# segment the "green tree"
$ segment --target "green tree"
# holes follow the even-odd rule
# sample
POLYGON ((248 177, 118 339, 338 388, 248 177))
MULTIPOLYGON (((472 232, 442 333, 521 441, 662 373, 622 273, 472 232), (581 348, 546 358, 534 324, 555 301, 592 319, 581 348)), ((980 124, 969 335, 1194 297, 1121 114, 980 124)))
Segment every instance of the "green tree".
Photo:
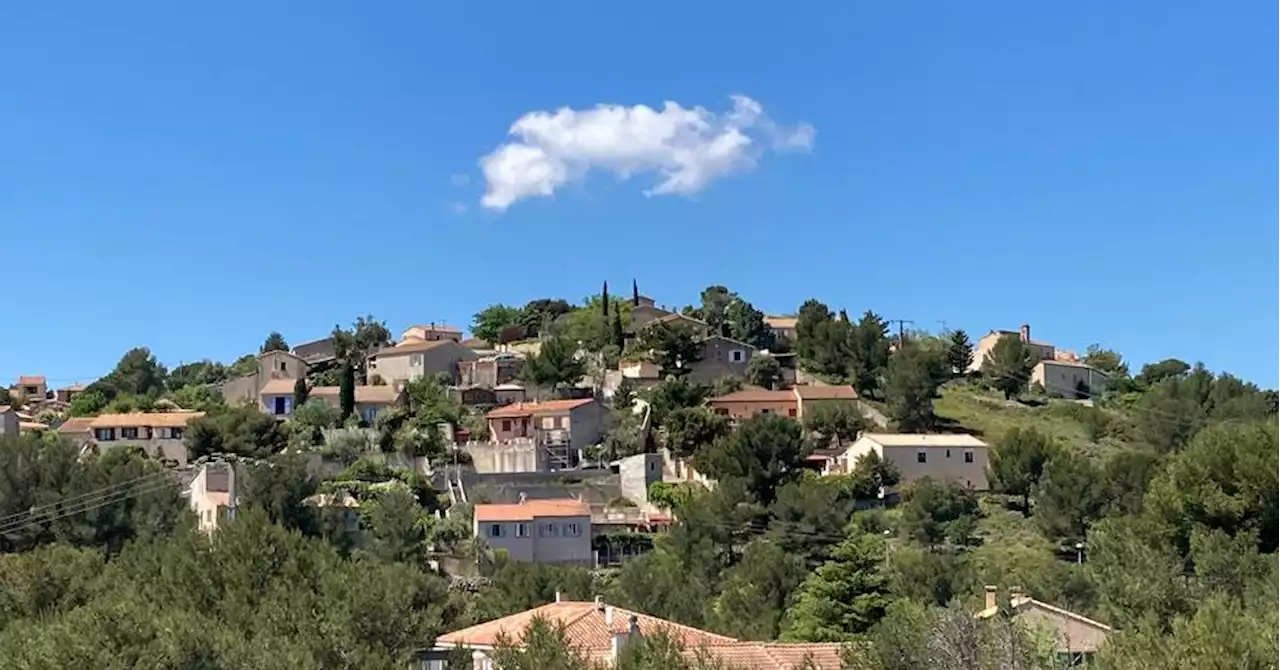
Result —
POLYGON ((349 363, 344 363, 341 372, 339 387, 339 395, 340 421, 345 422, 355 411, 356 400, 355 395, 355 368, 349 363))
POLYGON ((936 421, 933 410, 933 399, 937 392, 943 365, 939 356, 914 343, 906 343, 890 360, 886 376, 885 395, 888 405, 888 415, 895 423, 898 431, 910 433, 926 432, 934 426, 936 421))
POLYGON ((611 324, 611 335, 612 343, 617 346, 619 351, 625 348, 626 344, 626 336, 621 313, 616 311, 612 316, 611 324))
POLYGON ((272 417, 251 406, 237 406, 210 413, 187 424, 184 439, 191 459, 218 454, 232 454, 249 457, 264 458, 283 449, 287 444, 288 436, 282 424, 272 417))
POLYGON ((473 336, 491 343, 499 343, 501 334, 505 330, 520 325, 525 312, 520 309, 501 304, 492 304, 475 314, 472 321, 471 332, 473 336))
POLYGON ((166 387, 167 370, 146 347, 138 347, 127 351, 109 374, 90 385, 88 390, 101 392, 108 401, 119 395, 130 395, 157 398, 162 394, 166 387))
MULTIPOLYGON (((849 376, 854 387, 860 395, 870 397, 876 394, 880 388, 881 378, 885 374, 889 361, 890 344, 887 334, 887 325, 884 320, 869 309, 849 331, 847 346, 850 352, 850 368, 849 376)), ((842 321, 847 321, 847 317, 842 315, 842 321)))
POLYGON ((228 368, 220 363, 206 359, 198 362, 181 364, 170 371, 167 382, 169 390, 176 391, 188 386, 205 386, 218 384, 229 378, 228 368))
POLYGON ((1106 349, 1095 343, 1088 346, 1085 355, 1081 361, 1113 377, 1127 377, 1129 373, 1128 367, 1120 354, 1112 350, 1106 349))
POLYGON ((763 504, 771 503, 779 486, 797 476, 801 462, 808 453, 797 421, 766 413, 743 421, 733 433, 717 441, 709 448, 702 451, 698 458, 707 474, 718 479, 741 478, 754 498, 763 504))
POLYGON ((97 414, 105 408, 108 402, 106 397, 101 391, 93 390, 86 390, 72 398, 69 411, 71 416, 76 417, 92 416, 97 414))
POLYGON ((1088 527, 1103 514, 1106 503, 1105 479, 1099 469, 1086 459, 1067 450, 1061 449, 1056 451, 1045 465, 1036 489, 1036 522, 1047 537, 1069 544, 1085 539, 1088 527))
POLYGON ((1156 362, 1143 365, 1136 379, 1141 385, 1149 387, 1167 379, 1181 377, 1191 370, 1191 366, 1185 362, 1174 358, 1169 358, 1156 362))
POLYGON ((831 310, 818 300, 810 299, 800 306, 797 319, 795 351, 804 369, 823 375, 842 377, 848 374, 850 367, 849 342, 853 327, 844 319, 837 321, 831 310))
POLYGON ((312 536, 317 535, 320 530, 319 518, 316 508, 307 503, 307 498, 316 493, 319 483, 307 470, 305 457, 294 454, 279 454, 265 460, 236 465, 237 482, 243 509, 260 509, 272 523, 312 536))
POLYGON ((1003 393, 1008 398, 1012 398, 1025 391, 1035 362, 1033 354, 1017 335, 1004 335, 997 341, 982 363, 982 372, 992 386, 1003 393))
POLYGON ((946 357, 948 366, 953 375, 964 375, 974 360, 974 350, 969 337, 965 331, 958 329, 951 332, 947 339, 946 357))
POLYGON ((934 547, 948 540, 957 545, 967 545, 975 530, 980 513, 977 497, 973 491, 951 481, 938 481, 926 476, 915 481, 905 490, 902 523, 902 530, 925 546, 934 547))
POLYGON ((736 296, 728 304, 724 313, 724 328, 728 337, 748 344, 758 350, 768 350, 773 348, 774 336, 772 331, 765 322, 763 312, 754 308, 752 304, 736 296))
POLYGON ((289 351, 289 346, 280 332, 272 331, 266 338, 260 349, 260 353, 265 353, 275 351, 289 351))
POLYGON ((223 395, 217 387, 209 385, 187 385, 169 393, 169 398, 179 407, 183 409, 208 412, 223 407, 225 403, 223 395))
POLYGON ((310 390, 305 377, 301 376, 294 383, 292 395, 292 407, 296 409, 301 407, 308 401, 310 390))
POLYGON ((555 389, 576 384, 585 375, 585 362, 577 356, 577 348, 572 341, 564 337, 552 337, 542 341, 541 348, 537 354, 527 359, 521 372, 521 377, 530 383, 555 389))
MULTIPOLYGON (((527 338, 538 337, 548 334, 548 327, 573 311, 573 307, 566 301, 562 299, 555 299, 541 298, 529 302, 522 308, 518 323, 523 331, 523 336, 527 338)), ((614 309, 613 313, 621 315, 621 309, 614 309)))
POLYGON ((721 416, 704 407, 683 407, 672 410, 664 419, 662 426, 665 438, 664 443, 674 453, 682 457, 688 457, 709 446, 716 440, 730 432, 730 426, 727 418, 721 416))
POLYGON ((660 367, 664 376, 683 376, 689 373, 692 365, 701 359, 702 347, 691 328, 659 322, 643 328, 636 339, 635 347, 646 354, 650 359, 660 367))
POLYGON ((1030 496, 1040 481, 1045 466, 1060 450, 1051 437, 1032 428, 1015 427, 1008 430, 999 441, 997 447, 990 455, 990 468, 998 490, 1006 494, 1022 497, 1023 514, 1030 514, 1030 496))
POLYGON ((834 442, 837 448, 843 447, 845 443, 856 439, 859 434, 867 428, 867 421, 855 404, 845 401, 822 401, 806 404, 804 419, 804 427, 819 437, 819 445, 825 448, 834 442))
POLYGON ((840 642, 852 640, 854 636, 865 631, 882 618, 889 599, 883 568, 887 547, 881 539, 869 534, 859 534, 837 545, 830 560, 808 576, 796 592, 793 603, 783 619, 781 639, 787 641, 840 642))
POLYGON ((747 383, 767 389, 774 389, 782 382, 782 368, 776 357, 763 355, 755 355, 750 360, 745 369, 745 375, 747 383))
POLYGON ((379 492, 369 501, 362 505, 361 516, 362 525, 365 529, 365 550, 385 561, 418 564, 425 563, 427 534, 431 518, 408 490, 392 490, 379 492))
POLYGON ((756 539, 746 548, 740 561, 726 572, 718 594, 711 606, 711 621, 716 631, 740 639, 769 641, 777 638, 779 631, 779 624, 793 593, 804 579, 806 570, 803 559, 767 539, 756 539))
POLYGON ((736 295, 723 286, 713 285, 705 288, 700 295, 700 304, 698 308, 690 310, 691 315, 704 321, 709 325, 713 334, 728 335, 727 320, 727 312, 731 303, 736 299, 736 295))

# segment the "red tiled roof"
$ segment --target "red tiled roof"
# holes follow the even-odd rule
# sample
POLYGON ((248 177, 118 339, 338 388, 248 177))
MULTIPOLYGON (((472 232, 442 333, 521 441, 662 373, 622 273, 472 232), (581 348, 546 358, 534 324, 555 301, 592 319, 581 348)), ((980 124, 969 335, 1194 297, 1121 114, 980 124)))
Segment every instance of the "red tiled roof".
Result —
POLYGON ((474 517, 477 522, 518 521, 530 521, 536 518, 590 516, 591 512, 589 505, 579 499, 549 499, 547 500, 527 500, 523 502, 511 504, 476 504, 474 508, 474 517))
POLYGON ((794 402, 797 398, 791 390, 770 390, 758 387, 749 387, 738 391, 710 399, 711 404, 737 402, 794 402))
POLYGON ((19 385, 42 385, 46 383, 46 378, 41 375, 25 375, 19 377, 18 382, 19 385))
POLYGON ((735 639, 668 621, 622 608, 584 601, 562 601, 545 605, 440 636, 436 643, 437 647, 452 647, 456 645, 489 647, 496 645, 500 637, 505 636, 517 644, 525 630, 535 618, 541 618, 554 626, 563 626, 567 641, 576 648, 589 654, 593 652, 606 652, 612 648, 612 633, 627 631, 631 615, 635 616, 642 635, 655 633, 664 629, 687 648, 736 643, 735 639), (605 623, 607 608, 612 608, 611 626, 605 623))
POLYGON ((794 387, 796 394, 804 401, 829 400, 858 400, 858 394, 850 385, 827 386, 803 385, 794 387))
POLYGON ((392 347, 384 348, 376 352, 375 356, 383 357, 388 356, 395 356, 425 351, 441 346, 445 346, 449 344, 458 345, 452 340, 445 339, 441 340, 406 340, 399 343, 392 347))
POLYGON ((566 412, 595 401, 591 398, 579 399, 557 400, 531 403, 519 402, 492 410, 484 416, 489 419, 500 418, 513 418, 543 414, 566 412))
POLYGON ((707 657, 741 670, 791 670, 801 667, 836 670, 841 667, 840 660, 842 645, 833 643, 770 643, 742 641, 600 602, 559 601, 441 636, 437 639, 436 648, 469 647, 494 647, 504 636, 510 643, 519 644, 524 631, 538 617, 557 627, 562 627, 568 643, 590 660, 601 663, 611 656, 613 633, 627 633, 631 617, 635 617, 641 636, 664 632, 683 646, 685 657, 707 657))

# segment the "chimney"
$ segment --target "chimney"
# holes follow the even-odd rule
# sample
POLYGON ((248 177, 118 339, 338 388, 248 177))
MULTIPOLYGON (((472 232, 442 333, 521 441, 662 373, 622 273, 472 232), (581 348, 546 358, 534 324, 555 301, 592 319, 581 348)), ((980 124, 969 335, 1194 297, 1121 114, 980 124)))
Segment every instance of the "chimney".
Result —
POLYGON ((526 503, 527 499, 527 494, 523 492, 522 492, 520 493, 519 494, 519 504, 523 505, 524 504, 526 503))
POLYGON ((562 593, 558 590, 556 591, 555 592, 555 601, 556 603, 560 603, 562 598, 562 593))
POLYGON ((638 616, 632 613, 628 618, 628 636, 629 640, 633 640, 639 637, 641 633, 638 621, 638 616))
MULTIPOLYGON (((622 631, 616 631, 610 630, 611 644, 610 657, 611 665, 616 666, 619 660, 620 655, 627 645, 635 640, 639 639, 640 633, 637 616, 633 614, 628 617, 628 626, 626 630, 622 631)), ((610 607, 607 616, 612 613, 612 607, 610 607)), ((610 623, 607 619, 606 623, 610 623)))
POLYGON ((604 613, 604 622, 606 626, 611 629, 613 622, 614 607, 610 605, 611 606, 605 606, 604 613))
POLYGON ((1024 343, 1030 342, 1030 325, 1024 322, 1020 327, 1020 340, 1024 343))
POLYGON ((993 585, 988 585, 984 587, 985 593, 985 609, 990 609, 997 606, 997 587, 993 585))
POLYGON ((1011 607, 1015 607, 1019 601, 1024 597, 1023 589, 1019 586, 1010 587, 1010 603, 1011 607))
POLYGON ((597 610, 603 611, 605 607, 604 601, 602 596, 597 595, 594 599, 594 603, 597 610))

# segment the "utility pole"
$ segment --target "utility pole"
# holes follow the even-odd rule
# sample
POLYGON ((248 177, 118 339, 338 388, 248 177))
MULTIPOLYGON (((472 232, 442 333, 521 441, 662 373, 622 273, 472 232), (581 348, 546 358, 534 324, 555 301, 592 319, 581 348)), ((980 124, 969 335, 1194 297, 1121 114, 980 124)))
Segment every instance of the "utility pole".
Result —
POLYGON ((914 325, 914 321, 901 319, 890 319, 885 321, 888 324, 898 323, 899 337, 898 346, 901 348, 905 343, 905 325, 910 324, 914 325))

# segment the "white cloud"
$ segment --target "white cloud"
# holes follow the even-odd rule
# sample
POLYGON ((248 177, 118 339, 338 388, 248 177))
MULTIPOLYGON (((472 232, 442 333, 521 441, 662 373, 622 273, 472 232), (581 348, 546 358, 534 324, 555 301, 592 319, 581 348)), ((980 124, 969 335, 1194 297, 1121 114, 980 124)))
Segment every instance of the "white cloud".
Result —
POLYGON ((558 188, 595 170, 611 172, 623 180, 642 173, 656 173, 658 183, 645 191, 645 195, 691 195, 729 173, 753 169, 765 151, 810 151, 817 131, 808 123, 784 128, 768 117, 758 102, 741 95, 732 97, 732 110, 718 115, 701 107, 685 108, 674 102, 666 102, 660 111, 644 106, 601 105, 585 110, 562 108, 555 112, 533 111, 519 118, 508 130, 513 139, 480 160, 486 187, 481 203, 485 208, 502 211, 523 198, 552 196, 558 188))

